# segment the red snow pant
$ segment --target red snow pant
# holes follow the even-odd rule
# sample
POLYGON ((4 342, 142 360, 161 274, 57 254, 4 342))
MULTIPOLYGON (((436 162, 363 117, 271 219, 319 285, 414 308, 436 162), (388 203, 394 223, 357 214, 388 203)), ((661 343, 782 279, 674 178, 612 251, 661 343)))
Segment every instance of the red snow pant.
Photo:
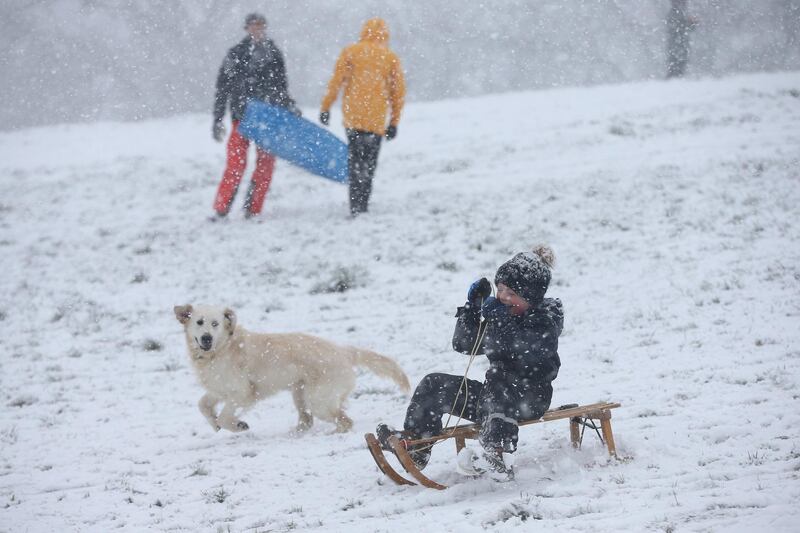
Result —
MULTIPOLYGON (((239 120, 234 120, 231 133, 227 145, 227 159, 226 168, 214 202, 214 209, 218 214, 223 216, 227 214, 243 177, 247 161, 247 153, 250 141, 238 133, 239 120)), ((257 158, 256 165, 247 194, 244 207, 248 215, 256 215, 260 213, 263 203, 271 182, 276 157, 261 149, 256 147, 257 158)))

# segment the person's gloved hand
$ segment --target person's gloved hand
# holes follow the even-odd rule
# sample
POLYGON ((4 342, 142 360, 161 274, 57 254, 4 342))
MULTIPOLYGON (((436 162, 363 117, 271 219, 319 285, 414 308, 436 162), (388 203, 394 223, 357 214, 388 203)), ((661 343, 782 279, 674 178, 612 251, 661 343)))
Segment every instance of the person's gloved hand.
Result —
POLYGON ((224 124, 221 120, 215 120, 212 127, 212 133, 214 140, 221 143, 224 139, 226 131, 224 124))
POLYGON ((468 290, 467 299, 468 302, 473 305, 478 305, 492 294, 492 286, 488 279, 484 277, 472 283, 468 290))
POLYGON ((484 302, 482 306, 482 314, 484 318, 488 320, 497 319, 509 316, 509 308, 503 304, 496 298, 489 296, 484 302))
POLYGON ((386 136, 387 140, 391 140, 395 138, 397 134, 397 126, 391 125, 386 129, 385 134, 385 138, 386 136))
POLYGON ((330 116, 330 112, 328 111, 322 111, 319 116, 319 120, 324 126, 328 126, 329 124, 330 116))

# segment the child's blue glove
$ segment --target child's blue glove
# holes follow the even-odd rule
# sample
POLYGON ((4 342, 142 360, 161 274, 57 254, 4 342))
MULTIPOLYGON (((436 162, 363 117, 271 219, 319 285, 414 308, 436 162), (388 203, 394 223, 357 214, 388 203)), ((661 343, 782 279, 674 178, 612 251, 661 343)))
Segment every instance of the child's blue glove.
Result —
POLYGON ((492 295, 492 287, 490 282, 484 277, 472 283, 468 291, 467 300, 471 305, 478 305, 481 300, 485 300, 492 295))

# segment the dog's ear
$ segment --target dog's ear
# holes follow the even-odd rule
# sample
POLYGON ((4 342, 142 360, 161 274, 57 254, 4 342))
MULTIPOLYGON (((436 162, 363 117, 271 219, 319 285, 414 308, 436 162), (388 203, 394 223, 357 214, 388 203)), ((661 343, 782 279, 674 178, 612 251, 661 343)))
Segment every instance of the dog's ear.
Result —
POLYGON ((175 306, 174 311, 176 318, 180 323, 185 325, 190 320, 193 310, 192 306, 189 304, 182 306, 175 306))
POLYGON ((236 324, 237 319, 234 311, 229 308, 226 308, 223 313, 225 320, 226 324, 226 328, 227 328, 230 334, 233 334, 236 324))

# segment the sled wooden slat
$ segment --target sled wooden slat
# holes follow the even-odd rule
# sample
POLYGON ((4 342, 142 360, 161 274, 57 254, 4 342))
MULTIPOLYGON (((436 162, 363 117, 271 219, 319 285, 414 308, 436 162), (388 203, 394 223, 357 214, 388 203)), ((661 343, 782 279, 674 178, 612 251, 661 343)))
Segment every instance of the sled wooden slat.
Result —
MULTIPOLYGON (((602 440, 606 446, 610 455, 616 458, 616 449, 611 424, 611 409, 620 407, 621 403, 611 402, 600 402, 586 405, 569 405, 547 411, 540 419, 521 421, 518 425, 523 426, 563 419, 569 419, 570 441, 575 448, 580 447, 582 438, 581 426, 590 427, 602 435, 602 440), (599 428, 594 424, 595 419, 601 423, 599 428)), ((407 447, 424 444, 433 445, 443 440, 454 439, 457 453, 464 448, 466 439, 477 439, 480 429, 479 424, 465 424, 465 425, 446 427, 440 435, 414 440, 401 440, 393 436, 389 438, 389 444, 403 467, 421 486, 442 490, 447 487, 428 478, 416 466, 407 451, 407 447)), ((415 485, 415 483, 398 474, 387 461, 374 434, 366 434, 365 436, 371 454, 381 470, 398 485, 415 485)))
MULTIPOLYGON (((616 408, 622 405, 618 403, 601 402, 599 403, 591 404, 563 409, 555 409, 547 411, 540 419, 524 421, 519 422, 519 427, 523 426, 567 418, 587 418, 601 420, 606 416, 610 417, 610 409, 616 408)), ((468 424, 464 425, 448 427, 443 429, 441 434, 436 436, 406 441, 409 445, 414 444, 424 444, 431 443, 452 438, 471 439, 477 438, 480 427, 478 424, 468 424)))
POLYGON ((447 487, 432 480, 422 473, 411 458, 402 442, 396 436, 390 436, 388 441, 398 459, 406 471, 410 474, 423 486, 439 490, 445 490, 447 487))
POLYGON ((415 485, 417 484, 403 477, 395 471, 393 467, 389 464, 384 455, 377 438, 372 433, 366 433, 365 438, 369 450, 379 469, 388 477, 398 485, 415 485))

